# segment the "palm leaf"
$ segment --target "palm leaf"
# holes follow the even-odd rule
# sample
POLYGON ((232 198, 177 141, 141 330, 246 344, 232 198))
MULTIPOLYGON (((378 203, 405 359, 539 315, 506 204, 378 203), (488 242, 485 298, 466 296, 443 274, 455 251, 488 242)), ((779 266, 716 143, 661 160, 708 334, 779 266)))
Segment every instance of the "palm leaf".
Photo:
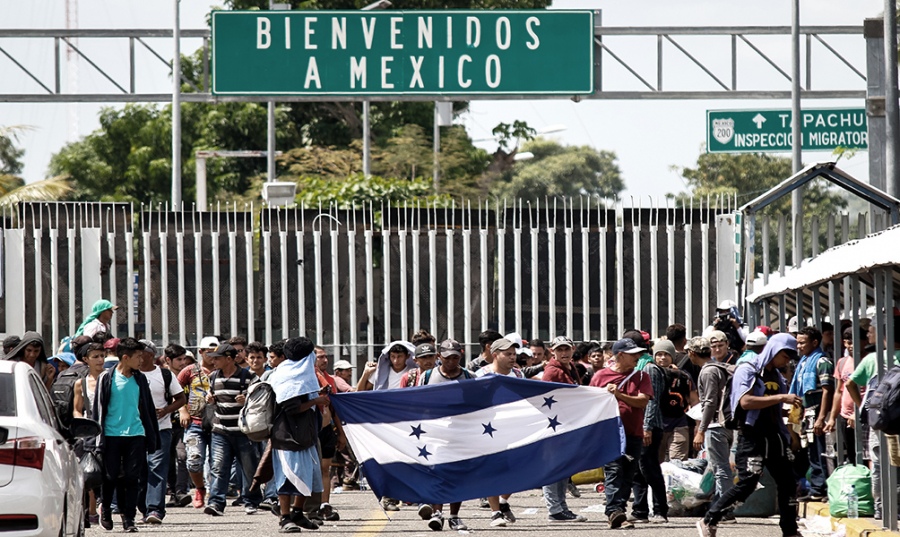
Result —
MULTIPOLYGON (((57 176, 32 183, 28 183, 0 195, 0 206, 10 206, 22 202, 45 201, 54 201, 63 197, 73 190, 67 176, 57 176)), ((0 181, 1 184, 6 181, 0 181)))

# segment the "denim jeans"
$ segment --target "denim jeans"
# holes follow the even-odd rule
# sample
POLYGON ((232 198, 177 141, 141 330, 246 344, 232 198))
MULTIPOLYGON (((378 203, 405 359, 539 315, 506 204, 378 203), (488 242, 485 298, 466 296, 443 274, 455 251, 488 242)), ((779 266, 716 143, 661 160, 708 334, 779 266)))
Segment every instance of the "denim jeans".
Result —
POLYGON ((712 467, 715 478, 715 491, 714 500, 723 496, 733 485, 733 475, 730 463, 730 451, 734 436, 732 431, 723 427, 713 427, 706 430, 705 437, 705 446, 709 462, 712 467))
POLYGON ((543 495, 546 504, 550 515, 554 515, 568 510, 566 499, 566 495, 568 479, 562 480, 542 487, 543 495))
POLYGON ((711 527, 717 525, 728 508, 740 502, 744 502, 756 489, 765 467, 776 482, 777 502, 780 518, 780 525, 783 536, 797 536, 797 510, 790 500, 797 489, 791 462, 788 457, 789 445, 776 427, 766 428, 743 428, 739 441, 736 460, 743 461, 737 466, 739 482, 713 503, 704 519, 711 527))
POLYGON ((639 464, 639 470, 635 475, 633 488, 634 496, 634 502, 632 508, 633 515, 637 518, 648 518, 650 513, 647 498, 648 486, 652 491, 654 514, 668 517, 668 508, 665 483, 659 461, 659 451, 663 436, 662 429, 653 429, 652 434, 652 439, 649 446, 643 446, 639 464))
POLYGON ((823 458, 826 448, 825 435, 813 435, 813 441, 807 444, 809 460, 810 472, 809 476, 810 490, 810 494, 819 496, 827 496, 827 491, 825 461, 823 458))
MULTIPOLYGON (((250 440, 244 435, 232 435, 212 433, 211 451, 212 455, 212 464, 211 468, 209 504, 223 510, 231 475, 231 469, 236 459, 239 463, 242 470, 244 482, 250 484, 259 462, 259 457, 255 448, 250 440)), ((248 492, 244 499, 246 505, 258 506, 262 498, 258 490, 252 493, 248 492)))
POLYGON ((605 512, 607 516, 617 511, 625 512, 628 500, 631 494, 634 476, 639 464, 643 441, 642 437, 626 436, 625 449, 625 455, 604 466, 604 482, 606 498, 606 507, 605 512))
POLYGON ((172 433, 171 429, 159 430, 160 449, 147 455, 147 478, 144 501, 138 503, 146 515, 154 511, 165 517, 166 489, 171 450, 171 439, 172 433))
POLYGON ((208 456, 208 450, 210 443, 210 433, 205 433, 202 429, 201 425, 191 423, 184 433, 184 441, 186 453, 186 462, 187 468, 190 473, 202 473, 208 456))

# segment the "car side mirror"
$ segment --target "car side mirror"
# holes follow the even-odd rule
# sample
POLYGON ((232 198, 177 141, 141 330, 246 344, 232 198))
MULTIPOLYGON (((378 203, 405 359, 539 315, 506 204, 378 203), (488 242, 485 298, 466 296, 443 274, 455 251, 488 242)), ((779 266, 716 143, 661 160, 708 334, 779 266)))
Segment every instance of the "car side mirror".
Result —
POLYGON ((0 427, 0 445, 4 444, 7 442, 8 438, 9 430, 3 427, 0 427))
POLYGON ((101 432, 100 424, 95 421, 83 418, 73 418, 73 419, 69 427, 69 432, 72 438, 89 438, 98 436, 101 432))

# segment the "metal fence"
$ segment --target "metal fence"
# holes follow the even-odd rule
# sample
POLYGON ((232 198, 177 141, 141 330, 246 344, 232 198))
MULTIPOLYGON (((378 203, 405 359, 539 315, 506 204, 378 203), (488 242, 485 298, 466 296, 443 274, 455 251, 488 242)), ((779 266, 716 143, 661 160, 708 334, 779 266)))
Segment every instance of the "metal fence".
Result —
POLYGON ((587 197, 546 201, 482 202, 449 207, 380 204, 350 209, 305 207, 285 209, 226 206, 208 213, 113 203, 24 203, 2 216, 1 333, 16 334, 36 329, 52 342, 74 332, 96 299, 107 298, 120 307, 114 318, 115 334, 148 337, 164 345, 172 341, 192 346, 205 334, 241 335, 266 342, 304 334, 352 361, 375 354, 385 343, 424 328, 441 339, 453 336, 477 354, 477 335, 486 328, 546 339, 562 333, 578 340, 611 340, 630 327, 640 327, 658 336, 670 322, 683 322, 692 334, 703 329, 722 289, 735 289, 731 278, 716 279, 721 267, 734 268, 734 249, 717 256, 734 238, 731 200, 695 200, 684 207, 614 203, 587 197))

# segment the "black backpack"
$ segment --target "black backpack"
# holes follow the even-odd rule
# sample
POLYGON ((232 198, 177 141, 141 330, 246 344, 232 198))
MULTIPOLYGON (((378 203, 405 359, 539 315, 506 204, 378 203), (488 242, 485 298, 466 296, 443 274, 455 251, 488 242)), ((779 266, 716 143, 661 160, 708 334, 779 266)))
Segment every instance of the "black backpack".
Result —
POLYGON ((878 384, 867 397, 868 417, 868 422, 874 429, 882 431, 886 434, 893 435, 900 434, 900 366, 894 366, 886 372, 878 384))
POLYGON ((84 379, 88 373, 88 367, 74 367, 66 370, 57 377, 51 387, 50 393, 51 399, 56 410, 59 421, 62 426, 68 428, 71 424, 73 419, 73 415, 75 384, 78 380, 84 379))
POLYGON ((665 379, 666 389, 661 396, 659 402, 659 407, 662 415, 667 418, 678 418, 685 415, 686 411, 690 405, 690 389, 689 378, 687 374, 681 371, 677 371, 670 368, 662 369, 665 379))

